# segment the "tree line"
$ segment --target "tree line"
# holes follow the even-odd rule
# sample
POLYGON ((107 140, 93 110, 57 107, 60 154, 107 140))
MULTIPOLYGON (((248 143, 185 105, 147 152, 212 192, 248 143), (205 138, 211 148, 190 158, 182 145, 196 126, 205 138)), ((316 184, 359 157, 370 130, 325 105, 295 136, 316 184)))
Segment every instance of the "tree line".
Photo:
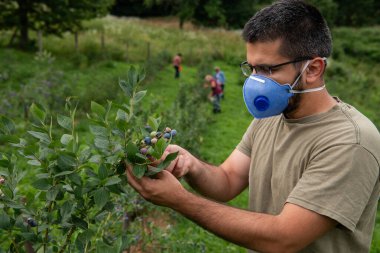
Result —
MULTIPOLYGON (((9 42, 10 45, 16 44, 22 48, 30 47, 29 30, 39 31, 45 34, 54 34, 59 36, 68 31, 74 33, 82 29, 82 21, 107 15, 147 17, 158 16, 177 16, 179 21, 179 27, 183 28, 184 23, 188 21, 198 26, 217 27, 223 27, 227 29, 237 29, 242 28, 247 20, 258 10, 270 4, 273 0, 165 0, 68 0, 64 1, 44 0, 1 0, 0 5, 0 30, 11 30, 13 34, 9 42)), ((376 0, 305 0, 317 7, 325 17, 330 26, 368 26, 380 24, 380 1, 376 0)))

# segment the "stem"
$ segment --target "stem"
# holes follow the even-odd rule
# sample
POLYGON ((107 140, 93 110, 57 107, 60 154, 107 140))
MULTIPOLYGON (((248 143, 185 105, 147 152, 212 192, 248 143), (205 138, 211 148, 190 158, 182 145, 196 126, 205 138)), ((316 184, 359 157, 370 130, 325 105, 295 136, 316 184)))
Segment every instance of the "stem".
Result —
POLYGON ((14 250, 15 248, 16 253, 19 253, 17 244, 16 243, 13 237, 12 232, 14 230, 10 230, 9 232, 11 240, 12 240, 12 244, 14 245, 14 250))
MULTIPOLYGON (((49 232, 49 228, 46 228, 45 233, 43 247, 43 252, 46 252, 47 243, 48 239, 49 232)), ((53 201, 51 201, 50 203, 49 201, 48 208, 48 215, 51 211, 52 205, 53 205, 53 201)), ((47 219, 47 224, 49 224, 49 219, 47 219)))
POLYGON ((72 234, 73 234, 76 229, 76 227, 74 226, 72 227, 71 227, 66 237, 66 239, 64 245, 63 244, 59 252, 60 253, 66 252, 65 251, 65 250, 68 244, 71 239, 72 234))

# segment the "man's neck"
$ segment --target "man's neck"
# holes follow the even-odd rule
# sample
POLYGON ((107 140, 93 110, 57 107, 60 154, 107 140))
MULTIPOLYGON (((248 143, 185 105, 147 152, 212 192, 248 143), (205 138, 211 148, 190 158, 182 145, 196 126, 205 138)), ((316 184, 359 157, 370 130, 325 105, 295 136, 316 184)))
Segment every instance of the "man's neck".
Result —
POLYGON ((285 118, 293 119, 297 119, 317 114, 323 113, 328 111, 332 108, 338 103, 326 90, 321 90, 323 91, 302 94, 301 102, 298 108, 293 112, 287 114, 285 118))

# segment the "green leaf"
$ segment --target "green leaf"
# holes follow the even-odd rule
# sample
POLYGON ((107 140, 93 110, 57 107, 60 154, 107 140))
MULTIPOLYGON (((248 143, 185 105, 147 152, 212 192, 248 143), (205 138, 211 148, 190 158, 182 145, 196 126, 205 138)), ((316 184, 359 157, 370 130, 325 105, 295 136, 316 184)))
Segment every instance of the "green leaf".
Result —
POLYGON ((151 126, 153 131, 157 131, 159 126, 159 123, 157 119, 153 117, 150 116, 148 119, 148 125, 151 126))
POLYGON ((4 195, 10 199, 13 199, 14 196, 13 191, 8 187, 10 186, 4 186, 3 188, 2 186, 2 191, 4 195))
POLYGON ((110 144, 109 140, 106 138, 101 137, 97 137, 96 139, 95 137, 94 143, 97 148, 102 149, 108 149, 108 148, 110 144))
POLYGON ((67 145, 73 140, 73 136, 69 134, 63 134, 61 137, 60 141, 63 145, 67 145))
POLYGON ((29 134, 38 139, 42 142, 48 144, 50 144, 51 141, 49 135, 45 133, 33 131, 27 131, 29 134))
POLYGON ((12 120, 4 116, 0 116, 0 132, 6 135, 11 135, 15 130, 15 125, 12 120))
POLYGON ((108 178, 105 184, 105 186, 108 186, 117 184, 121 182, 122 180, 117 176, 113 176, 109 178, 108 178))
POLYGON ((71 201, 67 201, 63 203, 60 209, 60 213, 63 218, 68 217, 72 216, 71 215, 71 214, 75 208, 75 204, 71 201))
POLYGON ((147 165, 145 164, 142 165, 136 164, 134 165, 133 166, 132 171, 134 176, 138 178, 140 178, 144 175, 147 170, 147 165))
POLYGON ((162 168, 155 167, 148 165, 148 169, 146 173, 144 174, 147 176, 149 176, 154 175, 163 170, 162 168))
POLYGON ((57 174, 54 175, 54 177, 57 177, 71 174, 75 172, 76 171, 64 171, 62 172, 61 172, 57 174))
POLYGON ((124 81, 126 80, 119 80, 119 85, 124 92, 127 96, 127 97, 132 98, 133 94, 133 88, 132 84, 129 84, 131 83, 124 81))
POLYGON ((138 79, 138 74, 135 67, 133 66, 131 66, 128 71, 128 83, 131 84, 133 89, 136 87, 138 79))
POLYGON ((161 154, 155 150, 151 145, 148 149, 147 153, 152 156, 156 159, 160 159, 161 158, 161 154))
POLYGON ((31 159, 33 160, 28 160, 27 164, 34 166, 41 166, 41 162, 35 159, 31 159))
POLYGON ((158 160, 163 154, 167 146, 168 145, 164 139, 165 138, 162 138, 158 140, 155 146, 155 150, 159 155, 159 157, 158 158, 156 157, 158 160))
POLYGON ((79 186, 83 185, 82 184, 82 180, 78 173, 71 173, 73 174, 69 174, 68 177, 70 180, 70 181, 79 186))
POLYGON ((77 164, 76 158, 74 154, 68 153, 63 153, 59 155, 57 161, 57 165, 64 170, 69 170, 74 168, 77 164))
POLYGON ((120 109, 118 109, 117 112, 116 119, 117 127, 120 129, 126 130, 128 125, 127 126, 128 118, 128 114, 124 111, 120 109))
POLYGON ((54 201, 56 198, 60 190, 60 188, 57 184, 57 186, 54 186, 49 189, 46 194, 46 199, 49 201, 54 201))
POLYGON ((137 104, 140 100, 141 102, 141 99, 145 96, 147 91, 145 90, 141 91, 140 91, 136 93, 133 97, 133 101, 132 99, 133 104, 137 104))
POLYGON ((40 106, 39 106, 34 103, 30 106, 30 112, 32 115, 34 117, 40 121, 42 123, 44 122, 46 117, 46 113, 44 109, 40 106))
POLYGON ((51 186, 51 184, 49 180, 45 178, 41 178, 43 179, 39 179, 33 182, 32 185, 35 188, 39 190, 48 190, 51 186))
POLYGON ((94 201, 96 206, 101 209, 108 201, 110 196, 109 192, 103 187, 94 191, 94 201))
POLYGON ((130 141, 127 145, 126 150, 127 155, 127 159, 133 163, 136 163, 137 159, 135 154, 139 152, 139 151, 136 145, 131 142, 130 141))
POLYGON ((5 229, 5 230, 9 228, 11 226, 10 219, 10 218, 6 213, 2 212, 1 214, 0 212, 0 229, 5 229))
POLYGON ((30 241, 37 241, 38 239, 38 238, 35 233, 31 232, 22 232, 21 235, 25 240, 30 241))
POLYGON ((57 117, 57 121, 59 125, 67 130, 71 131, 72 129, 72 123, 71 118, 68 117, 63 115, 58 114, 57 117))
POLYGON ((170 153, 170 154, 166 156, 165 160, 156 167, 162 169, 163 169, 167 167, 171 162, 172 161, 177 157, 178 153, 178 151, 174 153, 170 153))
POLYGON ((141 67, 138 74, 138 83, 139 83, 145 79, 146 73, 145 68, 143 67, 141 67))
POLYGON ((88 228, 88 223, 84 220, 78 217, 74 216, 70 217, 72 218, 73 225, 74 223, 77 227, 87 230, 88 228))
POLYGON ((80 151, 79 158, 80 163, 85 163, 90 158, 91 154, 91 150, 88 146, 84 146, 84 148, 80 151))
POLYGON ((7 157, 3 155, 0 156, 1 157, 0 162, 0 167, 9 168, 7 167, 11 164, 8 158, 9 157, 7 157))
POLYGON ((99 117, 101 118, 105 118, 104 117, 106 113, 106 109, 101 105, 93 101, 91 101, 91 111, 99 117))
POLYGON ((90 125, 89 127, 90 131, 93 135, 102 137, 107 138, 108 134, 108 132, 107 128, 101 126, 95 125, 90 125))
POLYGON ((108 177, 108 172, 106 166, 103 164, 102 163, 99 167, 98 171, 98 175, 99 179, 103 180, 104 179, 108 177))

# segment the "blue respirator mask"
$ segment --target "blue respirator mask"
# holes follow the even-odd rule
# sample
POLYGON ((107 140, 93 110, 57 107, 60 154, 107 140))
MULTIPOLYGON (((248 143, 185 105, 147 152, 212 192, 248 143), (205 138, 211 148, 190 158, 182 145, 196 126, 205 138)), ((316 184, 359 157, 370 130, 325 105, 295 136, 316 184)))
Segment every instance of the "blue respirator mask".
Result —
POLYGON ((325 85, 317 88, 302 90, 292 90, 306 69, 310 61, 308 61, 292 85, 288 84, 280 84, 272 79, 265 76, 254 74, 250 75, 246 80, 243 87, 243 93, 244 101, 249 111, 254 117, 259 119, 273 116, 281 114, 287 107, 290 99, 295 93, 306 93, 310 92, 319 91, 325 88, 325 85))

